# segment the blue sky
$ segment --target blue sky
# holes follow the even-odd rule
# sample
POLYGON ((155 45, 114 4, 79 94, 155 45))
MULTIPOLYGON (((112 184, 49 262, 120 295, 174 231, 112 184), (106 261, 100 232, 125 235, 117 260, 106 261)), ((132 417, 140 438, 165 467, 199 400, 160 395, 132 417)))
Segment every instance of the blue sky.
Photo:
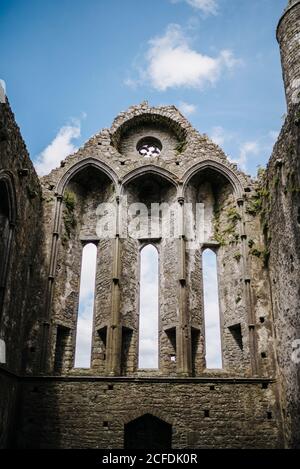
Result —
POLYGON ((1 61, 0 76, 6 83, 8 96, 32 158, 39 161, 39 172, 45 173, 100 129, 109 126, 116 115, 131 105, 147 99, 152 105, 173 104, 179 106, 198 130, 213 137, 233 160, 237 160, 247 173, 256 174, 257 165, 266 163, 286 109, 281 73, 279 50, 275 36, 277 22, 288 0, 108 0, 53 0, 49 2, 34 0, 0 0, 0 29, 1 61))

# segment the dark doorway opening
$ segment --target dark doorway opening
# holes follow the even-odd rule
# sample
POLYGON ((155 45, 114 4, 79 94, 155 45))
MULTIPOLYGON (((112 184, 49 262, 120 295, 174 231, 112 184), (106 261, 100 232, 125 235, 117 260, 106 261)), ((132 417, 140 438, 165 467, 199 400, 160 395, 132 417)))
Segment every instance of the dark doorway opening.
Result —
POLYGON ((172 445, 172 425, 171 425, 156 417, 150 414, 145 414, 145 415, 134 420, 125 425, 124 432, 124 448, 127 449, 171 449, 172 445))

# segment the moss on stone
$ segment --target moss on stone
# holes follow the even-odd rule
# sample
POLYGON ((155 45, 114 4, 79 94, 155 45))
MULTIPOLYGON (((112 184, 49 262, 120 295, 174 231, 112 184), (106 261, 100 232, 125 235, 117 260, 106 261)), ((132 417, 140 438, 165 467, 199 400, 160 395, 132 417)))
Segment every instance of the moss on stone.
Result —
POLYGON ((255 195, 250 199, 248 201, 246 208, 246 212, 251 215, 254 216, 258 215, 262 210, 265 200, 269 198, 270 196, 270 192, 268 188, 263 186, 258 189, 257 190, 255 195))
POLYGON ((186 141, 182 141, 178 142, 178 143, 175 148, 175 151, 180 154, 183 153, 186 148, 186 141))
POLYGON ((261 252, 260 250, 256 248, 252 248, 252 250, 251 248, 249 252, 250 254, 250 255, 260 258, 262 254, 262 250, 261 252))
POLYGON ((227 217, 228 219, 231 223, 232 224, 236 225, 237 222, 241 220, 241 217, 237 209, 233 207, 227 210, 227 217))
POLYGON ((29 199, 33 199, 37 197, 38 195, 38 193, 36 189, 34 189, 36 188, 30 185, 27 185, 26 190, 27 188, 27 192, 29 199))
POLYGON ((66 191, 64 195, 63 202, 64 200, 65 208, 63 218, 65 230, 65 234, 62 237, 62 243, 65 244, 70 237, 73 231, 76 227, 77 223, 74 212, 76 203, 76 197, 74 193, 70 191, 66 191))
POLYGON ((234 255, 234 259, 238 262, 240 261, 241 257, 242 257, 240 253, 237 253, 234 255))
POLYGON ((264 167, 260 166, 258 166, 257 173, 257 177, 261 179, 262 178, 264 177, 266 173, 266 169, 264 167))
POLYGON ((251 239, 249 239, 248 244, 249 248, 251 249, 254 245, 255 244, 253 240, 251 239))

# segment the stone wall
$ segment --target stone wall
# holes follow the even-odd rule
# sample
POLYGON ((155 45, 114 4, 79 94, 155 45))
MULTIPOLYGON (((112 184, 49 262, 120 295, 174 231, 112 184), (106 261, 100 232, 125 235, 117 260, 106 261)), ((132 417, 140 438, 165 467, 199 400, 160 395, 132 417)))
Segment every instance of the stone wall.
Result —
MULTIPOLYGON (((1 331, 11 351, 10 343, 18 337, 8 365, 16 375, 35 373, 35 378, 22 378, 20 388, 22 422, 18 423, 18 446, 26 447, 123 447, 124 423, 146 413, 154 414, 173 425, 173 447, 246 447, 282 447, 281 423, 275 342, 267 263, 269 255, 259 205, 263 190, 227 159, 223 152, 204 135, 199 134, 174 107, 150 108, 145 102, 119 115, 110 129, 95 135, 76 153, 66 158, 57 169, 41 179, 42 191, 10 113, 6 117, 12 138, 5 142, 2 165, 11 171, 18 214, 11 252, 12 270, 8 276, 1 331), (117 231, 111 239, 101 239, 96 229, 98 219, 97 208, 101 202, 110 202, 117 207, 124 195, 129 203, 172 203, 183 216, 188 203, 204 203, 204 239, 192 249, 188 248, 187 224, 195 225, 195 211, 184 225, 185 230, 170 238, 145 233, 135 240, 117 231), (160 370, 144 372, 138 369, 139 284, 140 249, 148 243, 153 243, 159 251, 160 267, 160 370), (74 361, 82 250, 87 242, 96 243, 98 253, 91 369, 74 369, 74 361), (217 254, 224 369, 206 371, 202 273, 202 252, 207 248, 213 249, 217 254), (162 142, 161 154, 145 158, 136 149, 137 141, 150 135, 162 142), (117 377, 109 382, 108 375, 117 377), (136 415, 137 402, 140 413, 136 415)), ((10 396, 12 413, 17 389, 11 374, 3 382, 3 393, 10 396)), ((4 425, 14 420, 2 408, 4 425)), ((277 265, 270 254, 270 265, 274 270, 277 265)), ((133 215, 125 215, 126 227, 133 215)), ((291 181, 295 184, 295 174, 289 174, 291 181)), ((295 251, 292 264, 297 269, 295 251)), ((292 194, 299 193, 292 184, 292 194)), ((6 217, 5 205, 1 213, 6 217)))
POLYGON ((0 278, 2 271, 0 303, 0 338, 6 343, 6 363, 0 365, 1 386, 0 413, 3 417, 2 426, 1 445, 5 445, 5 433, 10 434, 4 429, 7 422, 12 427, 14 420, 14 403, 17 386, 14 375, 23 372, 31 373, 37 370, 39 353, 38 346, 39 323, 44 302, 44 287, 42 279, 45 273, 43 251, 44 246, 43 237, 43 229, 41 224, 42 210, 42 197, 38 178, 31 162, 25 145, 8 103, 0 103, 0 159, 1 211, 7 219, 7 236, 1 232, 1 242, 5 244, 0 252, 0 278))
MULTIPOLYGON (((43 351, 47 350, 47 340, 50 346, 50 370, 53 370, 54 357, 65 348, 64 358, 58 360, 60 372, 66 372, 73 369, 82 246, 88 240, 97 241, 96 225, 97 221, 96 211, 99 202, 114 202, 121 195, 121 213, 125 212, 122 204, 143 203, 150 211, 152 203, 173 205, 177 211, 179 199, 191 204, 204 203, 206 238, 191 250, 185 246, 185 258, 182 262, 185 279, 180 279, 179 265, 181 265, 178 233, 169 233, 170 238, 164 238, 163 233, 140 233, 137 239, 128 237, 128 233, 120 233, 119 273, 114 273, 114 240, 100 240, 98 244, 98 265, 96 283, 95 324, 93 336, 92 368, 89 372, 108 373, 109 354, 119 354, 119 372, 126 375, 138 372, 139 255, 140 249, 151 241, 159 250, 160 266, 160 374, 172 374, 177 371, 173 355, 187 356, 186 373, 201 374, 205 368, 202 284, 202 250, 212 244, 218 255, 218 260, 224 369, 228 374, 243 375, 260 374, 264 368, 266 376, 275 374, 273 367, 264 365, 273 354, 272 332, 258 335, 256 328, 266 329, 267 323, 262 327, 251 296, 258 297, 256 289, 261 290, 266 278, 263 262, 256 256, 249 257, 250 249, 261 240, 260 227, 256 220, 257 214, 248 215, 242 208, 252 196, 253 181, 238 170, 211 140, 195 131, 175 107, 150 108, 145 102, 122 114, 116 119, 109 133, 105 130, 93 137, 79 151, 62 162, 60 167, 42 179, 45 204, 45 228, 50 268, 50 289, 48 293, 48 319, 52 324, 52 333, 44 340, 43 351), (138 141, 150 137, 160 141, 161 152, 148 158, 143 157, 137 149, 138 141), (180 351, 183 327, 188 335, 186 350, 180 351), (117 324, 120 330, 116 344, 112 346, 111 337, 117 324), (264 350, 264 362, 257 355, 259 347, 264 350), (73 201, 71 209, 66 199, 71 196, 73 201), (186 297, 181 303, 181 298, 182 291, 186 297), (119 288, 116 297, 113 288, 119 288), (256 368, 252 362, 260 362, 256 368)), ((266 295, 260 303, 261 315, 268 317, 271 302, 266 295)), ((125 228, 133 221, 133 216, 125 214, 125 228)), ((195 219, 186 222, 195 225, 195 219)))
POLYGON ((279 417, 275 403, 274 385, 265 381, 254 380, 244 381, 217 380, 213 381, 141 379, 137 380, 76 378, 59 379, 46 378, 32 380, 23 384, 23 413, 20 422, 18 437, 19 448, 122 448, 124 440, 124 424, 148 413, 158 417, 172 425, 172 448, 276 448, 281 446, 279 417))
POLYGON ((0 449, 9 448, 15 445, 16 437, 16 415, 17 413, 19 384, 16 376, 7 372, 6 370, 0 369, 0 449))
POLYGON ((276 347, 282 387, 282 399, 283 413, 285 417, 285 431, 288 446, 300 447, 300 430, 299 426, 300 410, 300 373, 299 362, 292 360, 293 346, 293 342, 300 339, 300 289, 299 284, 300 262, 300 132, 299 107, 294 107, 289 114, 284 125, 271 157, 264 180, 262 193, 264 210, 262 216, 269 253, 269 270, 273 308, 273 318, 276 335, 276 347))

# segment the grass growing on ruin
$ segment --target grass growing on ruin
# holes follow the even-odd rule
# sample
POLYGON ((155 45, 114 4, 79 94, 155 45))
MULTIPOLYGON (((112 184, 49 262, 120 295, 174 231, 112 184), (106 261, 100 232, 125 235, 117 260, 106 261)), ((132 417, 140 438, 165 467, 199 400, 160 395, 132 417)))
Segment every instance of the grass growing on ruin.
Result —
POLYGON ((186 141, 181 141, 176 145, 175 150, 178 154, 180 154, 184 152, 186 148, 186 141))
POLYGON ((227 209, 226 214, 227 219, 229 223, 223 228, 221 227, 220 216, 222 208, 215 205, 214 210, 214 237, 216 241, 221 245, 219 246, 225 246, 228 240, 231 244, 238 241, 239 237, 240 236, 236 233, 236 229, 237 223, 242 219, 238 211, 235 207, 231 207, 227 209))

